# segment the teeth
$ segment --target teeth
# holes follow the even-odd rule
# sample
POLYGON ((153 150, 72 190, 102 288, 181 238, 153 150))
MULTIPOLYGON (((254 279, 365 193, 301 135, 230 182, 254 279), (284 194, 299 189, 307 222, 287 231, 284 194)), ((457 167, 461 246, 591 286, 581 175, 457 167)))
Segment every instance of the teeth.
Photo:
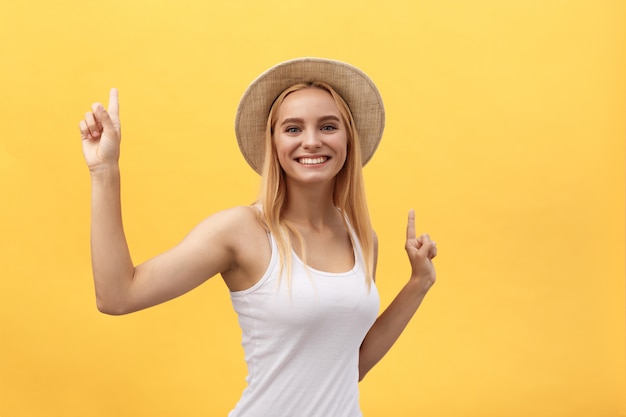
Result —
POLYGON ((325 162, 327 159, 327 157, 318 157, 316 158, 301 158, 299 159, 299 163, 307 165, 319 164, 325 162))

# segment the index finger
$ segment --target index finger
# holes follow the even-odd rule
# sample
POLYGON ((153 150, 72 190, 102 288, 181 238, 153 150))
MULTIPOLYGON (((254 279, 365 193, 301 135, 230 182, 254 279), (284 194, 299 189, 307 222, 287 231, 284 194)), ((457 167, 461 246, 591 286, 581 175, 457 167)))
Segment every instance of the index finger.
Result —
POLYGON ((118 91, 116 88, 112 88, 110 91, 108 107, 108 113, 113 117, 116 119, 119 119, 119 110, 118 91))
POLYGON ((415 213, 414 209, 410 209, 408 216, 408 220, 407 224, 406 235, 407 240, 411 239, 415 239, 416 235, 415 228, 415 213))

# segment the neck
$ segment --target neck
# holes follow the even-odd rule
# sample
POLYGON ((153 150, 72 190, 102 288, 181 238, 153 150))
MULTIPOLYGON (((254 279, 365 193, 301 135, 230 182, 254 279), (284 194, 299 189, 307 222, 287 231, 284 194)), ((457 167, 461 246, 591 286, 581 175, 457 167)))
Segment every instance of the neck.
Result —
POLYGON ((337 218, 338 213, 333 203, 333 195, 334 183, 325 183, 327 184, 311 185, 287 184, 287 200, 283 215, 286 220, 298 225, 318 229, 335 222, 337 218))

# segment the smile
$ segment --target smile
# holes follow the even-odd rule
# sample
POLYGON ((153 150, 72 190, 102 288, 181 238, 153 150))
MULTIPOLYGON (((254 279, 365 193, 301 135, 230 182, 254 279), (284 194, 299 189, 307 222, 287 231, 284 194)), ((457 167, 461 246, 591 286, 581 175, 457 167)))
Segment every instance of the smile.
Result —
POLYGON ((321 157, 309 158, 303 157, 305 158, 298 158, 298 162, 301 164, 306 165, 311 165, 320 164, 326 162, 329 158, 325 156, 321 157))

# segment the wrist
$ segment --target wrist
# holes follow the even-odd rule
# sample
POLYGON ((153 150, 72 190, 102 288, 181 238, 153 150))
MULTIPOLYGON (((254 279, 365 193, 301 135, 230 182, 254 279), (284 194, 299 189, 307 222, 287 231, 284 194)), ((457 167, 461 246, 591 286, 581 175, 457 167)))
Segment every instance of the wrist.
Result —
POLYGON ((112 164, 105 164, 94 166, 89 168, 90 175, 93 182, 98 182, 114 180, 118 180, 120 175, 120 171, 119 166, 116 162, 112 164))
POLYGON ((432 283, 420 276, 416 276, 412 275, 409 280, 405 287, 408 290, 414 293, 418 296, 425 296, 428 291, 432 285, 432 283))

